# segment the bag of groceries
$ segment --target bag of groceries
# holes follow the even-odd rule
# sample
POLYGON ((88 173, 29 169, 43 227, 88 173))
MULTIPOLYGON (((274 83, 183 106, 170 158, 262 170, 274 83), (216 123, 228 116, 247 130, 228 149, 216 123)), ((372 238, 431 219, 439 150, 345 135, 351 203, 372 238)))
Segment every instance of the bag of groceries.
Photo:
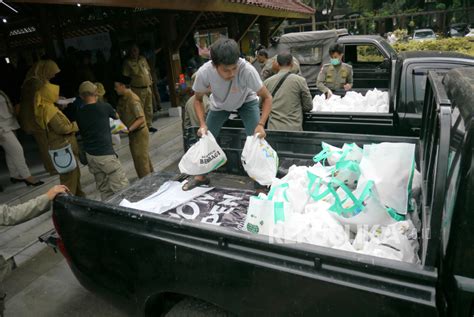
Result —
POLYGON ((217 169, 222 166, 227 162, 227 158, 224 152, 218 144, 211 132, 209 130, 207 134, 203 135, 198 142, 197 142, 185 153, 180 162, 179 165, 180 172, 189 175, 203 175, 217 169))

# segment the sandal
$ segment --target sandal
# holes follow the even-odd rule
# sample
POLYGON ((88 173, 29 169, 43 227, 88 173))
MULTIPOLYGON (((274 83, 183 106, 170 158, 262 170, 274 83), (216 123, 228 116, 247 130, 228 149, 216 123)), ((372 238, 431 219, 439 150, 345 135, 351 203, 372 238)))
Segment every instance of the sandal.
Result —
POLYGON ((209 185, 210 183, 210 179, 206 177, 204 180, 197 180, 197 179, 193 177, 186 183, 182 186, 182 190, 184 191, 188 191, 200 186, 209 185))

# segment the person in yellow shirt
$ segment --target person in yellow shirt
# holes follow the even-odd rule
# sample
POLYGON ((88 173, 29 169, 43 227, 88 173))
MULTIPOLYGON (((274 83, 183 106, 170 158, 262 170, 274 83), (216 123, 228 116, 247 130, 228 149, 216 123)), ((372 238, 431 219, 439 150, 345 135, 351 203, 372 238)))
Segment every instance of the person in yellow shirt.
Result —
MULTIPOLYGON (((55 167, 60 175, 60 180, 61 184, 66 186, 70 189, 71 193, 77 196, 86 197, 81 188, 80 179, 80 172, 78 155, 79 151, 75 134, 78 130, 77 123, 71 123, 67 117, 54 105, 59 99, 59 86, 51 84, 48 79, 40 89, 37 94, 36 98, 35 115, 36 121, 41 128, 45 131, 49 150, 56 150, 65 149, 69 144, 73 153, 68 153, 76 160, 76 166, 72 171, 66 172, 61 172, 56 165, 55 167)), ((42 65, 38 71, 45 78, 53 78, 60 70, 56 63, 52 60, 48 60, 42 65)), ((53 165, 55 164, 53 159, 53 165)))
POLYGON ((28 134, 33 136, 38 145, 40 156, 45 169, 51 175, 58 174, 54 167, 48 152, 48 145, 45 130, 38 125, 35 119, 35 113, 34 108, 36 104, 35 98, 36 94, 42 86, 47 81, 52 78, 41 78, 38 69, 47 61, 40 60, 31 67, 26 76, 21 88, 20 103, 18 118, 21 128, 28 134))

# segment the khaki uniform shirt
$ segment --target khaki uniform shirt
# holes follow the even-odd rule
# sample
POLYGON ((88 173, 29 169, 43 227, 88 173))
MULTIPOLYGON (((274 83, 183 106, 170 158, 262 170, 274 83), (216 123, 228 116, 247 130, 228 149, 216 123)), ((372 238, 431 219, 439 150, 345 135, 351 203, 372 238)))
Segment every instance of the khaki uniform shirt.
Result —
POLYGON ((69 120, 60 110, 54 116, 48 123, 46 132, 48 144, 50 150, 54 150, 62 148, 69 144, 71 144, 73 152, 76 156, 79 153, 78 146, 75 134, 79 130, 76 122, 72 123, 69 120))
POLYGON ((123 75, 127 76, 131 78, 131 86, 137 88, 148 87, 152 85, 152 81, 151 72, 149 65, 145 57, 139 55, 139 58, 137 59, 128 58, 124 63, 123 68, 123 75))
MULTIPOLYGON (((303 113, 308 112, 312 110, 312 98, 305 79, 297 74, 290 74, 285 80, 273 98, 272 105, 272 109, 268 124, 268 130, 302 131, 303 119, 303 113)), ((264 84, 272 94, 281 79, 288 71, 282 69, 279 73, 265 80, 264 84)))
MULTIPOLYGON (((200 123, 198 118, 196 114, 194 106, 195 97, 194 95, 186 102, 185 106, 184 125, 185 130, 186 129, 190 127, 199 127, 200 123)), ((209 98, 207 95, 203 95, 203 102, 205 114, 208 112, 209 108, 209 98)))
POLYGON ((331 64, 324 64, 317 78, 317 87, 321 92, 325 93, 329 90, 339 90, 344 89, 344 84, 353 84, 353 75, 352 66, 345 63, 341 63, 340 65, 335 66, 331 64))
MULTIPOLYGON (((273 62, 276 62, 277 56, 278 55, 275 55, 267 60, 265 63, 261 72, 261 76, 262 80, 265 80, 274 75, 276 74, 273 70, 272 66, 273 62)), ((301 71, 299 62, 294 56, 293 59, 293 65, 290 71, 292 73, 296 74, 301 75, 301 71)))
MULTIPOLYGON (((117 107, 117 111, 123 123, 129 128, 139 117, 144 117, 144 113, 143 108, 141 104, 140 98, 134 93, 130 89, 122 96, 119 99, 117 107)), ((145 123, 144 123, 136 129, 140 129, 145 127, 145 123)))
POLYGON ((11 207, 5 204, 0 205, 0 225, 5 226, 10 226, 18 224, 24 222, 41 214, 49 209, 50 205, 50 201, 46 194, 45 194, 28 201, 19 205, 11 207))

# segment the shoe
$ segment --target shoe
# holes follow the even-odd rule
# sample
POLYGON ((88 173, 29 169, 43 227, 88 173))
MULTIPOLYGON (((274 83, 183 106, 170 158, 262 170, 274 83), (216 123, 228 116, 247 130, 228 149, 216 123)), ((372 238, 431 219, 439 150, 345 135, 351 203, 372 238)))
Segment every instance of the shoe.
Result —
POLYGON ((45 183, 42 181, 37 181, 34 183, 30 182, 26 180, 24 180, 24 182, 27 186, 31 186, 35 187, 43 185, 45 183))
POLYGON ((158 131, 159 130, 153 127, 151 127, 148 129, 150 133, 154 133, 158 131))
POLYGON ((24 179, 20 179, 11 177, 10 178, 11 183, 16 184, 16 183, 20 183, 24 182, 24 179))

